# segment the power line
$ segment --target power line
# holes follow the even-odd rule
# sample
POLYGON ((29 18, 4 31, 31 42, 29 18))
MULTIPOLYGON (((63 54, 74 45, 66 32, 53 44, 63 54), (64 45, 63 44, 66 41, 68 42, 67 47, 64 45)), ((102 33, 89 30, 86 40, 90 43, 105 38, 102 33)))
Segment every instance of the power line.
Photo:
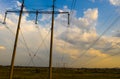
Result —
POLYGON ((20 12, 19 17, 18 25, 16 33, 16 35, 15 39, 13 52, 12 57, 11 63, 10 74, 9 79, 12 79, 13 77, 14 64, 15 57, 16 53, 17 44, 19 32, 21 20, 23 10, 24 6, 24 0, 23 0, 20 12))
MULTIPOLYGON (((40 45, 34 54, 33 54, 33 57, 31 53, 33 53, 33 51, 30 50, 26 42, 23 33, 22 33, 22 30, 20 30, 21 36, 22 36, 24 42, 28 53, 31 58, 31 59, 27 65, 30 65, 30 63, 32 62, 34 66, 35 64, 33 59, 34 59, 34 57, 38 56, 36 55, 40 47, 41 47, 42 44, 44 44, 44 42, 46 38, 49 35, 49 31, 43 40, 41 35, 41 33, 40 33, 41 39, 42 39, 42 42, 40 43, 40 45)), ((40 32, 38 28, 38 31, 40 32)), ((38 27, 39 28, 39 27, 38 27)))
MULTIPOLYGON (((19 32, 20 28, 21 21, 22 13, 33 13, 34 14, 35 12, 36 16, 36 21, 35 21, 37 24, 37 17, 39 13, 44 14, 52 14, 52 19, 51 28, 51 32, 50 45, 50 49, 49 64, 49 79, 52 79, 52 55, 53 43, 53 39, 54 25, 54 14, 68 14, 68 19, 69 17, 69 12, 63 12, 55 11, 54 9, 55 5, 54 5, 56 0, 53 0, 52 11, 23 11, 24 5, 24 0, 23 0, 22 4, 21 9, 20 11, 7 11, 6 12, 4 20, 4 24, 5 23, 6 17, 8 12, 10 13, 14 13, 12 12, 16 13, 20 13, 19 16, 18 27, 17 28, 15 40, 14 45, 13 53, 11 62, 11 66, 9 79, 12 79, 13 77, 14 63, 16 52, 17 45, 19 32)), ((68 23, 69 25, 69 22, 68 23)))
POLYGON ((36 50, 31 59, 30 62, 32 62, 32 60, 33 60, 36 55, 37 57, 37 54, 39 50, 42 45, 42 43, 43 45, 46 38, 47 38, 50 32, 50 29, 47 34, 42 41, 36 50))
POLYGON ((30 50, 25 39, 21 29, 20 28, 20 32, 24 42, 26 48, 30 55, 32 54, 30 53, 34 52, 30 50))
MULTIPOLYGON (((119 55, 120 53, 118 52, 119 53, 115 53, 107 56, 101 61, 105 61, 104 60, 109 58, 112 57, 119 55)), ((91 62, 87 63, 83 66, 88 65, 91 63, 91 62)), ((90 61, 95 60, 93 59, 97 58, 97 56, 92 59, 90 61)), ((111 49, 113 47, 112 45, 111 49)), ((116 45, 118 44, 117 42, 116 45)), ((94 63, 95 61, 92 62, 94 63)), ((97 59, 96 61, 98 61, 97 59)), ((119 46, 119 48, 120 48, 120 47, 119 46)))
MULTIPOLYGON (((5 26, 5 27, 8 31, 14 35, 15 35, 13 31, 6 25, 5 26)), ((8 43, 10 47, 9 47, 12 52, 12 50, 11 46, 13 46, 9 43, 11 42, 8 43)))
MULTIPOLYGON (((33 58, 36 56, 37 53, 38 53, 38 51, 42 45, 42 44, 45 44, 45 40, 48 36, 50 32, 50 29, 44 39, 42 39, 42 41, 37 49, 32 58, 32 54, 31 53, 33 53, 33 51, 30 50, 26 42, 21 29, 20 29, 20 32, 23 39, 24 43, 22 42, 22 40, 19 39, 22 44, 25 44, 25 47, 26 47, 28 54, 31 57, 31 60, 30 60, 29 65, 32 61, 33 65, 35 65, 35 63, 33 62, 33 58)), ((4 26, 6 27, 6 29, 8 29, 12 33, 13 36, 15 36, 15 33, 6 24, 4 26)), ((40 36, 41 36, 41 34, 38 28, 38 30, 40 34, 40 36)), ((48 47, 45 45, 46 48, 48 47)), ((39 28, 39 27, 38 27, 39 28)), ((42 38, 42 37, 41 37, 42 38)))
MULTIPOLYGON (((100 40, 101 37, 112 27, 113 27, 113 26, 115 23, 116 22, 120 19, 120 16, 116 18, 110 25, 106 30, 105 28, 105 30, 93 43, 84 51, 82 53, 78 58, 79 58, 86 54, 88 50, 96 44, 98 40, 100 40)), ((77 60, 73 61, 70 65, 74 63, 73 62, 75 63, 76 61, 77 60)))
MULTIPOLYGON (((116 18, 107 29, 109 30, 117 21, 118 23, 118 19, 120 18, 120 16, 116 18)), ((95 59, 97 56, 92 58, 91 59, 91 60, 95 59)), ((103 32, 106 33, 108 31, 104 32, 106 31, 103 32)), ((116 53, 116 55, 117 55, 117 54, 116 53)), ((114 56, 114 55, 113 54, 113 56, 114 56)))
MULTIPOLYGON (((30 51, 30 50, 26 42, 21 29, 20 29, 20 32, 23 39, 24 43, 22 42, 22 40, 19 39, 20 42, 23 44, 25 44, 25 46, 27 50, 28 55, 32 58, 31 53, 32 53, 32 51, 30 51), (31 53, 30 52, 31 52, 31 53)), ((6 29, 8 29, 12 33, 13 36, 15 36, 15 33, 5 24, 4 26, 5 26, 6 29)), ((32 61, 33 64, 35 63, 32 61)), ((10 46, 11 46, 11 45, 10 46)), ((24 45, 23 45, 24 46, 24 45)), ((12 50, 12 49, 11 50, 12 50)))
MULTIPOLYGON (((31 57, 31 53, 32 53, 32 51, 30 51, 30 50, 26 42, 21 29, 20 29, 20 32, 23 39, 24 43, 22 42, 22 40, 19 39, 20 42, 23 44, 24 44, 23 46, 25 45, 26 48, 27 50, 28 55, 31 57), (31 53, 30 53, 31 52, 31 53)), ((4 24, 5 28, 8 29, 9 31, 13 36, 15 36, 15 33, 6 24, 4 24)), ((11 50, 12 50, 12 49, 11 50)), ((33 61, 32 62, 33 62, 33 61)))
POLYGON ((74 9, 76 4, 77 0, 72 0, 71 9, 71 11, 74 9))
MULTIPOLYGON (((44 38, 42 36, 41 32, 40 32, 41 29, 39 28, 39 26, 37 26, 37 30, 38 30, 40 38, 41 37, 41 40, 43 41, 41 42, 42 44, 39 44, 41 45, 44 44, 45 48, 47 49, 47 52, 48 52, 48 48, 46 44, 45 41, 47 38, 50 32, 50 29, 48 30, 48 32, 44 38), (43 43, 42 42, 43 42, 43 43)), ((37 53, 39 48, 39 49, 41 46, 38 47, 38 49, 36 50, 35 56, 37 53)))
MULTIPOLYGON (((20 28, 20 32, 24 42, 25 46, 27 50, 28 55, 31 57, 31 59, 32 59, 32 53, 33 51, 30 50, 26 42, 23 34, 21 29, 20 28)), ((30 61, 32 61, 33 65, 35 65, 34 61, 32 60, 30 61)))
MULTIPOLYGON (((29 56, 31 57, 31 61, 33 63, 34 66, 35 64, 32 58, 32 54, 31 54, 33 51, 30 51, 29 47, 28 46, 23 35, 22 30, 20 30, 20 33, 21 33, 25 46, 26 47, 29 56), (31 52, 31 53, 30 52, 31 52)), ((5 24, 5 26, 15 36, 15 33, 5 24)), ((22 44, 24 43, 19 39, 22 44)), ((35 56, 35 55, 34 56, 35 56)))
MULTIPOLYGON (((73 10, 75 7, 77 0, 72 0, 72 2, 70 12, 71 16, 73 14, 73 10)), ((72 19, 72 16, 69 18, 72 19)), ((71 20, 70 21, 71 23, 71 20)))

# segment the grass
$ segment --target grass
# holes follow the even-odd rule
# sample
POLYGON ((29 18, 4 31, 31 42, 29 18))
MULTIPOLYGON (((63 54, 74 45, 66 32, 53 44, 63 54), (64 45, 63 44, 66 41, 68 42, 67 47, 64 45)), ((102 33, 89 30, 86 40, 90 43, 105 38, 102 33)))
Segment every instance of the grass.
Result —
MULTIPOLYGON (((53 68, 53 79, 120 79, 120 69, 114 69, 116 68, 110 69, 94 69, 96 68, 92 69, 82 68, 81 69, 75 68, 77 69, 73 68, 53 68)), ((42 67, 15 67, 14 70, 14 75, 13 79, 48 79, 48 68, 42 67)), ((8 79, 10 67, 0 66, 0 79, 8 79)))

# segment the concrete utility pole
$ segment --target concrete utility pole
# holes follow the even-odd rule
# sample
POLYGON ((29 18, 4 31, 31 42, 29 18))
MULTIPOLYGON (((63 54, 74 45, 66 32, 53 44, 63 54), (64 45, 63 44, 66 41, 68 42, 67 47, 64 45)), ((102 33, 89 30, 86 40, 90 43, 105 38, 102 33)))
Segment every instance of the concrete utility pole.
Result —
MULTIPOLYGON (((12 79, 13 78, 13 74, 14 64, 16 52, 17 45, 19 32, 20 28, 21 19, 24 6, 24 0, 23 0, 20 12, 19 17, 18 25, 17 29, 16 34, 14 45, 13 53, 12 57, 11 64, 10 72, 9 79, 12 79)), ((6 14, 7 14, 7 13, 6 12, 6 14)), ((6 17, 6 16, 5 15, 5 17, 6 17)), ((5 20, 5 19, 4 18, 4 20, 5 20)), ((4 21, 4 23, 5 23, 5 22, 4 21)))
POLYGON ((6 22, 6 18, 8 13, 20 13, 19 18, 17 30, 15 40, 13 52, 11 63, 10 74, 9 79, 12 79, 13 77, 14 63, 16 51, 18 38, 20 27, 21 20, 22 14, 23 13, 27 13, 36 14, 35 24, 37 24, 38 16, 38 14, 52 14, 52 20, 51 27, 51 31, 50 46, 50 50, 49 65, 49 74, 48 75, 49 79, 52 79, 52 56, 53 42, 54 27, 54 14, 68 14, 68 26, 69 24, 69 14, 70 16, 69 12, 62 12, 56 11, 54 10, 54 6, 55 0, 53 0, 52 11, 37 11, 39 10, 33 11, 23 11, 24 4, 24 0, 23 0, 22 7, 21 5, 21 10, 19 11, 20 10, 13 11, 9 10, 5 12, 5 15, 3 24, 7 23, 6 22))

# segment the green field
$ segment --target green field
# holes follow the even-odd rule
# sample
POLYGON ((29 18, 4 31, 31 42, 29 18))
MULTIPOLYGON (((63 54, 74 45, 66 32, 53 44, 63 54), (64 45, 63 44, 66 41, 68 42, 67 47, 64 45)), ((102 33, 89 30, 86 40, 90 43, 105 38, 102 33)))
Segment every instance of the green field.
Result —
MULTIPOLYGON (((94 69, 80 68, 81 69, 77 68, 53 68, 53 79, 120 79, 120 69, 115 68, 109 69, 100 69, 92 68, 94 69)), ((48 79, 48 68, 43 67, 39 68, 41 67, 15 67, 14 72, 14 78, 12 79, 48 79)), ((9 67, 1 66, 0 67, 0 79, 8 79, 9 73, 9 67)))

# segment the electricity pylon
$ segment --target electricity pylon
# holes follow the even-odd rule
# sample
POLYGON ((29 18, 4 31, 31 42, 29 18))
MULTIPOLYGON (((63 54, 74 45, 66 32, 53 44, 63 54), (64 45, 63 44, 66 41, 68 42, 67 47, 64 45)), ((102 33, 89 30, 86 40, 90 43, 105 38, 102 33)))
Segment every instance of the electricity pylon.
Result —
POLYGON ((50 49, 49 64, 49 75, 48 73, 49 79, 52 79, 52 56, 53 42, 54 27, 54 14, 68 14, 68 26, 69 24, 69 14, 70 16, 69 12, 62 12, 56 11, 54 10, 54 6, 55 0, 53 0, 52 11, 37 11, 39 10, 33 11, 23 11, 24 5, 24 0, 23 0, 20 12, 19 10, 13 11, 11 10, 7 10, 5 13, 5 15, 3 23, 4 25, 6 22, 6 18, 8 13, 21 13, 19 14, 18 27, 17 28, 16 35, 15 39, 13 52, 12 56, 10 72, 9 79, 12 79, 13 77, 14 64, 16 52, 17 44, 19 33, 21 21, 22 15, 24 13, 36 14, 35 24, 37 24, 38 16, 38 14, 52 14, 52 19, 51 28, 51 32, 50 45, 50 49))

